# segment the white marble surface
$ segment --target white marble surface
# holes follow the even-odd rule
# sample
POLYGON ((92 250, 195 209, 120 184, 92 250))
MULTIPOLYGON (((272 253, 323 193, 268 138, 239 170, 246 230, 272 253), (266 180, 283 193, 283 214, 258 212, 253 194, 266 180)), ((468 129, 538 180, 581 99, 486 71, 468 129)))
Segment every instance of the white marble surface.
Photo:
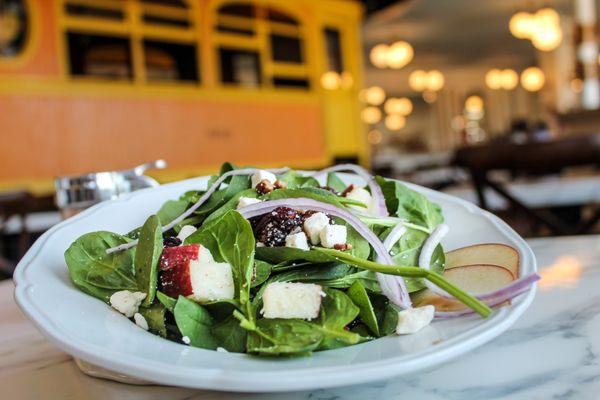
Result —
POLYGON ((237 398, 260 399, 432 399, 468 399, 600 399, 600 236, 577 237, 531 240, 530 244, 537 256, 542 278, 536 299, 524 316, 505 334, 467 355, 434 369, 414 375, 376 383, 342 388, 283 394, 233 394, 154 386, 132 386, 88 377, 81 373, 70 357, 47 342, 18 310, 12 298, 12 282, 0 282, 0 384, 2 398, 13 399, 143 399, 222 399, 237 398))

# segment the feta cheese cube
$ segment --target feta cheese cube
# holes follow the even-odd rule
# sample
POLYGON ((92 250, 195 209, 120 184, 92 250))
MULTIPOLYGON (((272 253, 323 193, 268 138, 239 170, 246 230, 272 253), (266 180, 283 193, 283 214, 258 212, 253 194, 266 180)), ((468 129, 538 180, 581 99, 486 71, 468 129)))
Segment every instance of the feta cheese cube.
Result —
POLYGON ((191 339, 187 336, 183 336, 182 338, 182 342, 185 344, 189 345, 191 343, 191 339))
POLYGON ((309 237, 312 244, 315 245, 319 244, 320 239, 319 235, 322 229, 329 225, 329 218, 326 214, 321 212, 318 212, 313 214, 304 221, 303 227, 306 234, 309 237))
POLYGON ((322 299, 325 295, 320 285, 313 284, 299 283, 276 282, 268 284, 263 295, 263 308, 260 313, 266 318, 279 318, 288 319, 297 318, 310 320, 318 317, 322 299))
POLYGON ((260 199, 245 197, 240 197, 238 202, 237 209, 238 209, 254 204, 260 203, 261 201, 260 199))
POLYGON ((146 297, 146 293, 140 292, 132 292, 128 290, 121 290, 123 291, 118 291, 112 294, 109 300, 112 307, 123 314, 129 318, 133 317, 135 313, 137 313, 142 302, 146 297))
POLYGON ((147 331, 149 328, 148 324, 145 318, 142 314, 138 313, 135 313, 133 317, 136 325, 143 329, 147 331))
POLYGON ((190 265, 189 270, 192 289, 193 294, 190 297, 196 301, 201 302, 228 299, 234 299, 234 284, 231 265, 227 263, 219 263, 212 261, 208 262, 199 257, 199 260, 190 260, 190 265))
POLYGON ((273 185, 277 179, 277 177, 272 173, 264 170, 260 170, 256 172, 251 176, 251 180, 252 188, 255 188, 262 180, 266 180, 273 185))
POLYGON ((329 224, 320 231, 319 236, 322 246, 328 248, 332 248, 336 245, 346 244, 347 238, 347 230, 346 226, 340 225, 329 225, 329 224))
POLYGON ((434 317, 435 307, 431 305, 427 305, 422 307, 412 308, 403 310, 398 313, 398 321, 396 329, 396 333, 399 335, 404 334, 411 334, 420 330, 431 323, 434 317))
POLYGON ((181 229, 177 236, 181 241, 182 243, 198 229, 191 225, 186 225, 181 228, 181 229))
POLYGON ((296 248, 304 250, 309 250, 306 234, 303 232, 294 233, 289 235, 285 238, 285 246, 287 247, 296 248))
POLYGON ((360 212, 365 213, 372 213, 373 209, 373 200, 371 195, 366 189, 359 187, 355 186, 351 191, 346 194, 346 198, 361 202, 365 204, 366 208, 356 205, 349 205, 349 207, 360 212))

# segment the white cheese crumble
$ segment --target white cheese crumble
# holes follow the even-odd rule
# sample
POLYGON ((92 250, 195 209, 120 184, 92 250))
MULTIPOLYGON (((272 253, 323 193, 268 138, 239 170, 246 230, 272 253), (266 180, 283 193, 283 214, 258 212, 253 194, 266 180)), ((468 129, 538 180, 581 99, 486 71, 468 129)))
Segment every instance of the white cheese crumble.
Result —
POLYGON ((193 294, 191 297, 195 300, 200 302, 217 300, 230 299, 234 299, 234 284, 231 265, 227 263, 219 263, 212 260, 207 262, 207 260, 201 258, 198 260, 190 260, 189 268, 190 272, 190 277, 193 294))
POLYGON ((147 321, 143 315, 139 313, 135 313, 133 317, 136 325, 143 329, 147 331, 149 328, 147 321))
POLYGON ((244 197, 240 197, 236 208, 239 209, 254 204, 260 203, 261 201, 260 199, 254 198, 244 197))
POLYGON ((303 232, 299 232, 286 236, 285 241, 285 247, 296 248, 304 250, 310 250, 307 240, 306 234, 303 232))
POLYGON ((398 313, 398 321, 396 331, 398 335, 415 333, 431 323, 434 317, 435 307, 431 305, 427 305, 422 307, 412 308, 403 310, 398 313))
POLYGON ((282 318, 286 319, 297 318, 310 320, 318 317, 322 299, 325 295, 320 285, 301 283, 274 282, 267 285, 263 295, 263 308, 260 313, 266 318, 282 318))
POLYGON ((315 245, 319 244, 320 239, 319 235, 322 229, 329 225, 329 218, 326 214, 321 212, 318 212, 313 214, 304 221, 303 227, 312 244, 315 245))
POLYGON ((347 193, 345 197, 365 204, 366 208, 356 205, 349 205, 349 207, 360 212, 365 213, 373 213, 373 209, 374 207, 372 195, 365 189, 360 187, 354 187, 351 191, 347 193))
POLYGON ((178 235, 177 236, 181 241, 182 243, 198 229, 191 225, 186 225, 181 228, 181 229, 178 235))
POLYGON ((265 180, 269 181, 270 184, 274 184, 277 179, 276 175, 270 172, 264 170, 260 170, 256 172, 251 176, 251 180, 252 188, 255 188, 261 181, 265 180))
POLYGON ((217 352, 228 353, 228 352, 225 348, 221 347, 217 347, 216 350, 217 352))
POLYGON ((347 230, 346 226, 340 225, 327 225, 320 231, 319 235, 320 241, 322 246, 326 248, 332 248, 336 245, 346 244, 347 238, 347 230))
POLYGON ((191 341, 189 337, 187 336, 183 336, 182 338, 182 342, 188 345, 192 342, 191 341))
POLYGON ((109 300, 112 307, 123 314, 129 318, 133 317, 135 313, 137 313, 142 302, 146 297, 146 293, 140 292, 132 292, 128 290, 121 290, 123 291, 118 291, 112 294, 109 300))

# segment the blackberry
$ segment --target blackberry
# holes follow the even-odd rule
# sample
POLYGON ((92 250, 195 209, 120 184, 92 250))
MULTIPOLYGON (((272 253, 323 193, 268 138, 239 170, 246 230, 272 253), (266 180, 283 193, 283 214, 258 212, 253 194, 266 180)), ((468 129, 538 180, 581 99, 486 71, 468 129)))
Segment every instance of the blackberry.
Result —
POLYGON ((253 227, 254 234, 257 242, 261 242, 269 247, 284 246, 286 236, 296 229, 301 228, 303 220, 302 213, 287 207, 279 207, 269 213, 251 219, 250 222, 253 227))
POLYGON ((168 236, 170 237, 166 237, 163 239, 163 243, 164 247, 176 247, 182 244, 182 242, 178 237, 174 236, 168 236))

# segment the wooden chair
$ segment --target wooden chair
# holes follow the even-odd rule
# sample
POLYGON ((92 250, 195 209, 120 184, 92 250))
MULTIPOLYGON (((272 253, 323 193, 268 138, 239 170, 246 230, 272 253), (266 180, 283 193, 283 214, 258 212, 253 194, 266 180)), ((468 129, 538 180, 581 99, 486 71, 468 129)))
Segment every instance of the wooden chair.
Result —
POLYGON ((550 212, 530 208, 522 201, 516 198, 499 182, 490 177, 490 172, 496 170, 508 171, 514 176, 522 175, 537 176, 556 174, 569 167, 590 165, 596 167, 600 166, 600 133, 548 142, 534 142, 520 145, 509 143, 500 143, 461 149, 455 153, 454 163, 469 170, 477 195, 480 207, 488 210, 488 205, 485 195, 485 189, 489 187, 508 201, 513 208, 520 210, 533 220, 546 226, 554 233, 559 235, 578 234, 588 232, 600 219, 600 210, 596 211, 592 217, 574 227, 568 226, 562 221, 550 212))

